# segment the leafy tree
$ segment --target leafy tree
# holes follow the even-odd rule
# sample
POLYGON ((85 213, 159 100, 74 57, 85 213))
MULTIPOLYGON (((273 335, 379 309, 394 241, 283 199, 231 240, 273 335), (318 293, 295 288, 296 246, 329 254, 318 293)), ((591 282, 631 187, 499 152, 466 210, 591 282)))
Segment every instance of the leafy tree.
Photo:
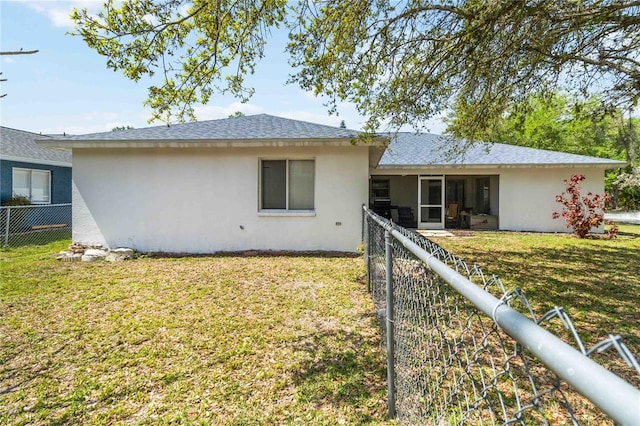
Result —
POLYGON ((624 151, 626 160, 629 164, 626 168, 610 172, 608 172, 605 178, 605 188, 611 195, 610 203, 613 208, 640 209, 640 138, 638 134, 638 128, 637 124, 638 120, 630 117, 626 122, 621 115, 616 140, 618 144, 624 151))
POLYGON ((611 198, 609 201, 611 208, 621 208, 631 210, 635 210, 640 209, 640 166, 630 165, 623 169, 610 172, 605 176, 605 187, 611 198))
MULTIPOLYGON (((562 93, 535 93, 528 96, 525 100, 510 107, 503 116, 495 120, 492 128, 475 135, 482 140, 524 146, 627 161, 630 165, 626 168, 607 171, 605 178, 605 188, 610 197, 609 202, 610 207, 636 208, 640 199, 640 185, 634 177, 633 164, 639 164, 640 140, 638 133, 638 118, 626 117, 619 109, 604 109, 598 98, 581 101, 562 93)), ((469 137, 467 128, 460 124, 457 108, 448 118, 448 131, 459 137, 469 137)))
MULTIPOLYGON (((594 156, 631 161, 635 157, 637 137, 635 138, 628 132, 635 131, 634 126, 628 126, 633 120, 626 121, 619 109, 603 109, 601 101, 594 97, 584 102, 561 93, 543 93, 537 92, 530 95, 522 101, 508 108, 502 116, 495 120, 493 127, 475 135, 476 138, 487 141, 594 156)), ((459 137, 473 137, 460 119, 457 108, 447 119, 449 132, 459 137)))
POLYGON ((489 129, 507 107, 523 99, 534 89, 564 87, 588 99, 591 92, 601 92, 607 104, 628 106, 638 102, 640 82, 640 4, 633 0, 533 0, 527 1, 447 0, 438 1, 340 0, 288 2, 284 0, 122 0, 107 0, 96 18, 83 10, 73 11, 76 31, 92 49, 107 57, 107 66, 134 80, 160 72, 163 83, 150 86, 147 103, 154 111, 153 119, 194 118, 193 104, 208 102, 214 93, 230 93, 246 101, 254 91, 244 83, 247 75, 253 73, 257 62, 263 57, 265 44, 272 29, 288 25, 290 40, 288 48, 294 72, 289 79, 306 89, 329 97, 329 111, 335 111, 340 100, 353 101, 362 115, 369 117, 366 129, 377 129, 383 121, 395 128, 408 123, 420 128, 431 117, 447 109, 455 101, 464 102, 465 110, 460 122, 472 133, 489 129))
POLYGON ((210 1, 206 0, 126 0, 122 1, 106 0, 102 9, 95 17, 85 10, 74 10, 71 16, 76 24, 76 34, 81 36, 89 46, 107 58, 107 67, 121 72, 134 82, 160 72, 163 84, 150 86, 148 99, 144 103, 153 109, 152 119, 159 119, 168 122, 174 117, 181 121, 195 118, 193 105, 199 103, 206 104, 214 93, 229 93, 245 101, 253 94, 253 89, 245 85, 245 76, 254 72, 257 61, 263 57, 265 44, 271 29, 284 23, 286 12, 286 0, 237 1, 233 0, 210 1))
POLYGON ((236 111, 228 116, 230 118, 238 117, 242 117, 246 115, 240 111, 236 111))
POLYGON ((112 128, 112 131, 121 131, 125 130, 134 129, 134 127, 129 125, 124 125, 126 126, 117 126, 112 128))
POLYGON ((625 122, 622 113, 619 117, 619 122, 617 138, 617 143, 621 146, 625 153, 625 158, 627 162, 640 162, 640 157, 637 155, 640 154, 640 139, 638 132, 637 119, 631 117, 625 122))

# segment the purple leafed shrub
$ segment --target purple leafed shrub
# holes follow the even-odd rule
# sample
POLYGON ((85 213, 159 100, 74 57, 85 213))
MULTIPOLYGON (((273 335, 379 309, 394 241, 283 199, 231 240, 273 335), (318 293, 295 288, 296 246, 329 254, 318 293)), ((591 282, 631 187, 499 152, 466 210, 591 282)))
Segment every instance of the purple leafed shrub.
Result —
MULTIPOLYGON (((554 212, 552 216, 555 219, 561 217, 565 219, 567 228, 573 229, 573 233, 580 238, 585 238, 589 233, 592 228, 596 228, 604 222, 604 210, 605 204, 609 197, 607 194, 594 194, 590 191, 584 196, 581 195, 581 189, 579 185, 586 178, 583 174, 577 175, 573 174, 569 180, 564 180, 567 189, 561 194, 556 196, 556 201, 563 205, 562 213, 554 212)), ((617 230, 617 226, 612 222, 608 235, 610 239, 616 236, 617 230)))

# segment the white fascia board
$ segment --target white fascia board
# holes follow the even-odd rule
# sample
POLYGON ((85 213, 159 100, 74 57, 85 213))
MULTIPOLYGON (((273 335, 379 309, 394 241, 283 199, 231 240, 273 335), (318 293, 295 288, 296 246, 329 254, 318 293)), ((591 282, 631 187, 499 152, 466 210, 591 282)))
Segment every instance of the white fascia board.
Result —
POLYGON ((440 165, 436 164, 430 165, 384 165, 375 167, 378 170, 386 170, 390 171, 397 170, 427 170, 431 171, 436 170, 440 170, 477 169, 512 169, 519 168, 523 169, 540 168, 593 168, 608 169, 624 167, 628 164, 624 162, 613 161, 605 163, 563 163, 541 164, 470 164, 448 165, 440 165))
POLYGON ((383 138, 375 138, 371 144, 365 144, 354 138, 311 138, 309 139, 247 139, 241 140, 237 139, 199 140, 38 140, 37 143, 41 146, 49 148, 161 148, 245 148, 268 147, 305 147, 328 146, 346 146, 385 145, 389 141, 383 138))

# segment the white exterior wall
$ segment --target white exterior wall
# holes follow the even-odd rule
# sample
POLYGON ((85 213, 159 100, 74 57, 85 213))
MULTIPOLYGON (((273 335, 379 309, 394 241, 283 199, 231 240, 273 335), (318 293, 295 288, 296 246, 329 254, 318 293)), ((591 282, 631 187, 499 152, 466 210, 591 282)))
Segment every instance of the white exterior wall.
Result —
POLYGON ((103 245, 111 248, 128 247, 144 252, 167 252, 206 253, 255 249, 290 250, 331 250, 354 252, 361 241, 361 206, 367 202, 368 186, 368 147, 325 147, 298 148, 218 148, 148 149, 73 149, 73 240, 78 243, 103 245), (264 215, 259 212, 259 159, 288 159, 292 158, 315 159, 315 216, 264 215))
POLYGON ((583 196, 589 191, 600 194, 604 193, 604 169, 593 167, 533 167, 527 168, 516 167, 512 168, 464 168, 448 169, 401 169, 385 170, 371 169, 370 173, 376 175, 443 175, 447 176, 482 175, 491 176, 491 214, 498 216, 499 229, 515 231, 560 232, 572 232, 566 226, 564 219, 552 219, 553 212, 561 212, 562 205, 555 201, 555 196, 565 191, 566 187, 563 181, 570 178, 572 174, 585 174, 586 180, 580 185, 583 196))
POLYGON ((567 229, 564 219, 552 219, 553 212, 562 212, 562 204, 555 202, 555 196, 565 191, 566 187, 562 180, 570 178, 572 174, 585 174, 586 180, 581 183, 581 194, 585 196, 588 191, 600 194, 604 193, 604 170, 595 168, 584 168, 580 169, 570 168, 535 168, 530 169, 501 169, 499 181, 500 196, 499 225, 502 230, 525 231, 561 232, 571 232, 571 229, 567 229))

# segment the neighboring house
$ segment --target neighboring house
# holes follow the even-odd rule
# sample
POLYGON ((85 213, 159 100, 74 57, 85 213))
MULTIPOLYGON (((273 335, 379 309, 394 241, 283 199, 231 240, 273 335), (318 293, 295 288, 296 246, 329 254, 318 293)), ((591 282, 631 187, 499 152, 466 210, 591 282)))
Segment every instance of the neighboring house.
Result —
POLYGON ((254 249, 355 251, 361 240, 362 204, 381 205, 397 216, 396 208, 407 207, 415 212, 417 225, 422 228, 445 228, 447 207, 455 200, 471 219, 503 229, 565 231, 562 221, 551 221, 551 213, 559 208, 554 197, 564 189, 563 180, 575 172, 587 175, 585 189, 602 193, 604 170, 624 163, 607 160, 494 144, 489 154, 473 149, 462 163, 440 161, 436 155, 445 142, 436 136, 399 134, 386 150, 390 137, 381 136, 366 144, 356 140, 356 131, 264 115, 257 115, 166 126, 39 140, 41 146, 73 149, 74 162, 73 203, 73 240, 78 243, 130 247, 140 251, 203 253, 254 249))
POLYGON ((72 165, 71 152, 67 150, 48 149, 37 145, 35 140, 48 137, 38 134, 4 127, 0 127, 0 204, 14 196, 24 196, 30 199, 33 204, 58 204, 71 202, 71 193, 72 165))

